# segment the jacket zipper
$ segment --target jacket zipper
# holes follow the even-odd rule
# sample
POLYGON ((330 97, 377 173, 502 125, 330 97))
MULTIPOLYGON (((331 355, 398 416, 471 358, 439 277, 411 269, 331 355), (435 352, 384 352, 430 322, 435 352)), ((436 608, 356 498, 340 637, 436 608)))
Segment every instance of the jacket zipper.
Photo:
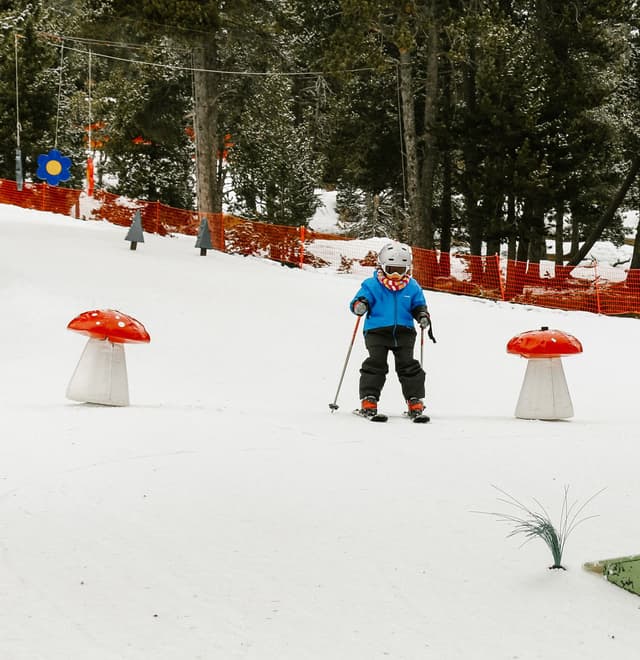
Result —
POLYGON ((394 303, 394 323, 393 332, 394 346, 397 347, 398 345, 396 333, 397 325, 397 297, 398 291, 392 292, 394 303))

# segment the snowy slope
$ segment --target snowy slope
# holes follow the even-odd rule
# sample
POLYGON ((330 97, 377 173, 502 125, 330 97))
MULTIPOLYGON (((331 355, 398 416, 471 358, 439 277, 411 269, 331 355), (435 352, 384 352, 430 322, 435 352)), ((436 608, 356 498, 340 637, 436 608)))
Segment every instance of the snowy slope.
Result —
POLYGON ((0 384, 0 658, 11 660, 369 660, 373 658, 459 660, 597 659, 624 660, 637 657, 640 599, 581 569, 582 562, 640 552, 636 386, 638 321, 523 307, 427 292, 438 343, 425 345, 430 426, 413 425, 399 417, 403 404, 393 370, 380 406, 392 416, 387 425, 373 425, 350 414, 357 403, 358 366, 365 354, 361 337, 356 342, 335 414, 329 412, 354 325, 346 305, 360 281, 352 276, 293 270, 261 260, 215 253, 200 258, 192 237, 147 237, 131 252, 123 228, 2 206, 0 216, 0 342, 4 348, 0 384), (149 345, 126 346, 132 406, 114 408, 73 403, 63 395, 86 340, 65 327, 79 312, 109 306, 144 322, 153 339, 149 345), (577 416, 565 422, 519 421, 512 416, 526 363, 504 351, 511 336, 543 325, 559 328, 579 337, 586 352, 563 361, 577 416), (570 484, 570 499, 584 500, 606 486, 584 513, 598 516, 575 529, 565 551, 566 572, 546 570, 552 558, 540 540, 521 547, 522 538, 505 539, 510 528, 476 511, 504 511, 492 483, 530 504, 534 496, 558 518, 564 485, 570 484))

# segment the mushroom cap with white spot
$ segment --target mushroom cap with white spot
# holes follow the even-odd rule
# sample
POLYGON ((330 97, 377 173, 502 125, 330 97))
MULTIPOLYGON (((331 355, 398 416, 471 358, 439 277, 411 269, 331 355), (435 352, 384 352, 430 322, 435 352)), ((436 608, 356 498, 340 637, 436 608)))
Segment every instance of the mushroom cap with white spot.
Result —
POLYGON ((543 327, 541 329, 524 332, 512 338, 507 345, 507 353, 514 354, 530 359, 554 358, 581 353, 583 349, 581 342, 573 336, 560 330, 543 327))
POLYGON ((106 309, 87 311, 77 316, 66 327, 71 330, 85 334, 93 338, 103 340, 107 339, 114 343, 146 343, 150 342, 150 336, 141 322, 117 310, 106 309))

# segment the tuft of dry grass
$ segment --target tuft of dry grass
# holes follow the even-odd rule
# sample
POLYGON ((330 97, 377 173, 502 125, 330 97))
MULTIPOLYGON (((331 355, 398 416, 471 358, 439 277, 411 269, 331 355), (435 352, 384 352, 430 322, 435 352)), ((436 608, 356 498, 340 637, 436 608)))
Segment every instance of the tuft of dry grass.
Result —
POLYGON ((492 484, 493 488, 497 490, 501 495, 497 500, 515 509, 513 513, 495 512, 477 512, 494 516, 500 521, 511 525, 512 529, 507 538, 524 534, 526 543, 536 538, 543 540, 553 555, 553 565, 548 568, 566 570, 562 563, 562 559, 567 539, 575 528, 587 520, 597 517, 596 515, 580 517, 588 504, 605 489, 600 490, 590 497, 581 505, 576 501, 569 504, 569 486, 565 484, 559 523, 557 527, 552 523, 549 513, 537 499, 533 498, 536 507, 529 507, 502 489, 492 484))

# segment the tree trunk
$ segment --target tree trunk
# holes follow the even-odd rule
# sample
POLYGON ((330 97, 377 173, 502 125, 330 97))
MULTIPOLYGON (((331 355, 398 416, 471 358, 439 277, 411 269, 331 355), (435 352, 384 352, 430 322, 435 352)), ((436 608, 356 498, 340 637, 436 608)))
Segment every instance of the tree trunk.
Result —
POLYGON ((593 246, 599 239, 603 231, 611 221, 640 170, 640 156, 636 156, 632 162, 628 173, 617 192, 615 194, 606 210, 602 214, 596 226, 577 253, 569 260, 569 265, 576 266, 584 259, 593 246))
POLYGON ((447 277, 451 275, 450 266, 450 254, 452 242, 452 224, 453 220, 452 215, 452 176, 451 153, 448 148, 443 151, 443 187, 440 213, 441 223, 440 248, 440 257, 438 271, 439 275, 447 277))
POLYGON ((507 195, 507 217, 508 237, 507 260, 512 261, 516 260, 517 246, 517 230, 516 205, 514 193, 511 190, 507 195))
POLYGON ((218 117, 219 75, 210 71, 218 68, 217 46, 211 35, 205 35, 194 51, 194 67, 196 158, 197 196, 198 211, 204 213, 220 213, 222 209, 222 200, 219 190, 217 172, 218 160, 217 149, 219 140, 218 117))
POLYGON ((420 229, 423 217, 422 200, 419 189, 419 175, 417 143, 412 75, 411 57, 408 51, 401 49, 398 69, 402 110, 403 141, 405 148, 408 205, 409 209, 409 241, 413 244, 418 244, 420 239, 420 229))
POLYGON ((572 214, 571 229, 571 247, 570 252, 568 258, 571 259, 571 256, 577 253, 579 249, 580 237, 580 227, 579 222, 576 217, 572 214))
POLYGON ((380 218, 379 210, 380 204, 380 198, 378 194, 372 194, 371 207, 371 223, 377 236, 380 218))
MULTIPOLYGON (((466 140, 463 147, 464 161, 464 170, 463 181, 466 211, 468 219, 470 242, 470 251, 472 255, 481 255, 482 249, 483 231, 481 211, 478 204, 478 199, 475 189, 478 176, 478 164, 479 158, 477 146, 472 140, 466 140)), ((469 116, 474 117, 476 109, 476 56, 475 47, 472 42, 468 47, 467 60, 463 66, 463 94, 469 116)))
POLYGON ((630 265, 630 269, 640 269, 640 219, 636 229, 636 236, 634 242, 634 246, 630 265))
POLYGON ((445 123, 445 128, 441 150, 442 164, 442 193, 440 207, 440 221, 441 225, 440 236, 440 254, 438 274, 446 277, 450 276, 450 253, 452 241, 453 207, 453 175, 452 152, 450 143, 451 127, 450 119, 453 115, 451 82, 452 76, 452 66, 448 53, 449 49, 447 40, 446 45, 447 55, 443 61, 442 78, 443 119, 445 123))
POLYGON ((564 263, 564 242, 563 238, 564 226, 564 201, 559 201, 556 208, 555 219, 555 264, 562 266, 564 263))
POLYGON ((434 180, 437 158, 437 145, 435 129, 436 123, 438 92, 438 56, 439 46, 438 31, 432 6, 428 36, 428 48, 425 93, 424 123, 425 127, 424 139, 425 151, 422 173, 422 182, 424 222, 420 233, 422 240, 417 244, 428 249, 434 249, 433 230, 434 180))
POLYGON ((516 261, 526 263, 529 257, 529 251, 531 239, 531 203, 525 199, 523 206, 522 212, 518 222, 518 244, 516 254, 516 261))
POLYGON ((628 270, 625 285, 637 291, 640 287, 640 219, 636 229, 636 234, 632 256, 629 271, 628 270))
POLYGON ((540 278, 540 261, 546 258, 546 248, 545 233, 544 212, 541 200, 537 199, 531 204, 532 212, 529 225, 530 229, 530 238, 527 273, 527 278, 533 280, 540 278))

